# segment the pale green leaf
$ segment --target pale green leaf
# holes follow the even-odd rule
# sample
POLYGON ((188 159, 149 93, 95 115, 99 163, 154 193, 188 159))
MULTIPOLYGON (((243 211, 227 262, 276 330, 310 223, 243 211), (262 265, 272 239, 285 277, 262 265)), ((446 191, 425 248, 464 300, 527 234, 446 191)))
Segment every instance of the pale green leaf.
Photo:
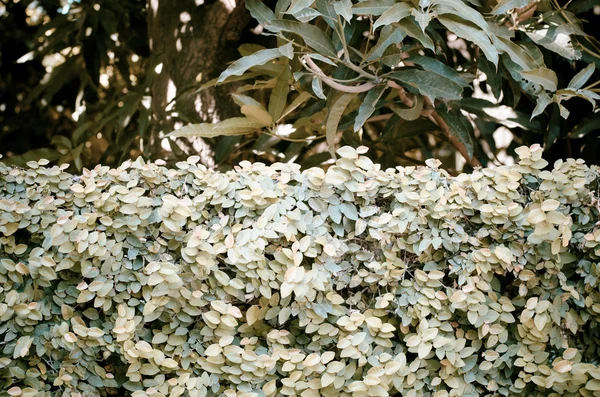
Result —
POLYGON ((326 99, 326 95, 324 93, 321 79, 318 77, 314 77, 312 81, 312 89, 314 93, 318 98, 322 99, 326 99))
POLYGON ((339 122, 348 105, 355 96, 357 94, 351 93, 337 93, 333 100, 326 119, 326 138, 329 150, 333 158, 335 158, 335 139, 338 129, 339 122))
POLYGON ((411 15, 412 8, 409 3, 402 2, 400 3, 396 3, 390 8, 383 13, 381 15, 374 24, 373 28, 374 30, 381 26, 388 25, 398 22, 403 19, 411 15))
POLYGON ((277 79, 274 87, 269 98, 268 111, 274 120, 278 120, 281 116, 286 105, 290 86, 290 77, 291 73, 289 67, 285 67, 282 72, 277 79))
POLYGON ((293 48, 291 42, 278 48, 260 50, 248 56, 239 59, 231 64, 219 77, 217 81, 219 83, 231 76, 239 76, 254 66, 262 65, 270 61, 278 58, 284 56, 290 59, 293 57, 293 48))
POLYGON ((273 117, 261 106, 259 107, 251 105, 244 105, 241 107, 241 111, 251 122, 255 122, 260 124, 263 126, 270 126, 273 122, 273 117))
POLYGON ((424 103, 423 97, 420 95, 415 95, 415 99, 412 108, 403 108, 397 105, 392 104, 390 107, 398 116, 405 120, 412 121, 418 119, 421 115, 424 103))
POLYGON ((495 15, 504 14, 514 9, 518 9, 526 6, 533 1, 531 0, 500 0, 491 13, 495 15))
POLYGON ((291 4, 289 8, 286 13, 289 14, 294 14, 298 12, 303 9, 310 7, 314 2, 316 0, 292 0, 291 4))
POLYGON ((309 46, 321 54, 326 56, 335 57, 336 53, 334 45, 329 36, 324 33, 321 29, 313 25, 304 23, 279 19, 281 20, 273 20, 264 26, 269 30, 275 32, 283 31, 293 33, 300 36, 305 42, 309 46))
POLYGON ((355 120, 354 127, 355 132, 360 130, 366 121, 372 114, 376 110, 376 105, 382 95, 385 91, 387 87, 384 85, 379 85, 368 91, 359 109, 358 114, 355 120))
POLYGON ((355 4, 353 7, 353 14, 358 15, 370 15, 377 16, 381 15, 395 4, 395 0, 366 0, 355 4))
POLYGON ((265 25, 269 21, 275 19, 275 15, 272 10, 267 7, 262 1, 258 0, 246 0, 246 7, 249 11, 252 17, 258 21, 261 25, 265 25))
POLYGON ((313 59, 318 60, 333 66, 336 67, 338 66, 335 62, 326 57, 319 54, 308 54, 309 57, 313 59))
POLYGON ((351 22, 352 18, 352 1, 350 0, 341 0, 339 1, 335 1, 333 4, 336 13, 349 23, 351 22))
POLYGON ((531 118, 532 119, 543 112, 546 108, 552 101, 552 97, 545 92, 541 92, 538 96, 537 99, 537 103, 532 113, 531 118))
POLYGON ((558 79, 555 72, 549 69, 545 68, 538 68, 527 71, 524 71, 520 73, 522 77, 534 83, 541 85, 545 89, 549 91, 556 91, 558 82, 558 79))
POLYGON ((593 74, 595 70, 595 63, 590 63, 587 67, 582 70, 575 76, 571 80, 568 85, 568 88, 574 89, 578 89, 582 87, 589 79, 593 74))
POLYGON ((278 122, 282 119, 287 116, 291 113, 296 109, 301 106, 312 97, 308 92, 303 92, 298 93, 300 94, 292 101, 292 102, 283 112, 279 119, 276 121, 278 122))
POLYGON ((305 8, 293 14, 294 18, 303 23, 306 23, 322 15, 321 13, 313 8, 305 8))
POLYGON ((553 27, 551 28, 541 29, 533 31, 525 31, 529 38, 537 44, 542 46, 558 54, 567 59, 576 60, 581 58, 581 51, 573 46, 572 39, 570 35, 559 31, 553 27))
POLYGON ((420 10, 412 8, 412 14, 423 32, 425 32, 425 30, 429 24, 431 20, 434 15, 431 11, 427 10, 420 10))
POLYGON ((244 106, 245 105, 250 105, 264 108, 261 103, 256 100, 253 98, 245 95, 239 94, 233 93, 235 94, 231 94, 231 96, 235 103, 240 107, 244 106))
POLYGON ((543 64, 541 65, 535 60, 530 53, 518 44, 513 42, 508 39, 495 36, 493 37, 494 45, 499 51, 506 54, 510 60, 516 64, 524 70, 529 70, 544 66, 543 64))

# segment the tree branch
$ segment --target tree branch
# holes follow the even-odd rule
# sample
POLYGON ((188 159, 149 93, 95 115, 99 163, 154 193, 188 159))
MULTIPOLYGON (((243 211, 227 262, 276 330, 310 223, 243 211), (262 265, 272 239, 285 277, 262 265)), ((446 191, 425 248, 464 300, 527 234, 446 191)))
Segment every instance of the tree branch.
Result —
MULTIPOLYGON (((438 113, 430 99, 424 96, 426 106, 422 113, 423 116, 427 117, 436 124, 437 124, 451 144, 456 148, 470 166, 475 167, 480 167, 481 164, 475 157, 471 158, 468 153, 463 143, 459 141, 457 137, 452 133, 450 128, 448 125, 438 113)), ((392 81, 388 81, 388 86, 397 89, 400 98, 403 103, 409 107, 413 107, 413 100, 410 99, 404 88, 392 81)))
POLYGON ((375 84, 368 82, 360 85, 354 86, 347 86, 336 82, 332 79, 324 74, 322 70, 315 64, 309 56, 306 55, 301 58, 312 72, 319 76, 325 84, 339 91, 349 93, 360 93, 368 91, 375 87, 375 84))

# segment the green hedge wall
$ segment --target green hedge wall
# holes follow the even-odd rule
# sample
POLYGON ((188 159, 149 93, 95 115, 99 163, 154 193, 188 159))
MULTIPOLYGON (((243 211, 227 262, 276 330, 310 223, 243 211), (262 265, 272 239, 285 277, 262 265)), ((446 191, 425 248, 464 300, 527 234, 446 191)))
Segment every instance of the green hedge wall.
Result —
POLYGON ((99 166, 76 177, 42 161, 29 163, 27 169, 0 167, 0 396, 280 396, 519 396, 600 395, 600 299, 599 284, 598 169, 571 159, 548 167, 539 146, 518 148, 519 164, 450 177, 434 159, 421 168, 409 167, 383 170, 363 155, 367 149, 344 147, 338 151, 340 158, 326 171, 315 168, 302 171, 294 164, 263 165, 244 162, 226 174, 208 170, 193 157, 169 170, 160 163, 128 162, 116 169, 99 166))

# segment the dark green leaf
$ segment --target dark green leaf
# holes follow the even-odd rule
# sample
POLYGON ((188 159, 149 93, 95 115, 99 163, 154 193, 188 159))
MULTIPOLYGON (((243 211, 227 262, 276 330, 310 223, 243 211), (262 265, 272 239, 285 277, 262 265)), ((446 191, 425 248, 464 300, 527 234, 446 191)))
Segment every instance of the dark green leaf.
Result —
POLYGON ((486 56, 488 60, 497 66, 498 60, 498 52, 491 42, 487 35, 478 27, 454 15, 439 16, 438 19, 447 29, 464 39, 472 42, 477 45, 486 56))
POLYGON ((334 97, 326 119, 326 138, 329 151, 332 157, 335 158, 335 137, 337 133, 339 123, 343 114, 351 100, 357 95, 353 93, 337 93, 334 97))
POLYGON ((387 87, 384 85, 380 85, 367 92, 367 93, 359 109, 358 114, 355 120, 354 127, 355 132, 360 130, 366 121, 372 114, 376 110, 376 105, 382 95, 385 91, 387 87))
POLYGON ((305 42, 309 46, 314 49, 319 53, 326 56, 335 57, 336 55, 336 50, 330 38, 319 28, 313 25, 292 21, 279 19, 270 22, 265 26, 269 31, 278 32, 282 31, 289 32, 299 35, 305 42))
POLYGON ((415 22, 413 17, 402 19, 398 24, 399 28, 407 35, 415 39, 421 43, 424 47, 429 49, 435 53, 435 46, 433 42, 429 36, 425 32, 424 34, 415 22))
POLYGON ((466 148, 469 158, 473 158, 473 143, 472 145, 473 129, 471 123, 458 109, 448 109, 445 104, 441 104, 438 109, 438 113, 440 116, 446 123, 450 129, 450 133, 458 138, 458 139, 466 148))
POLYGON ((408 60, 420 66, 427 71, 433 72, 446 78, 451 80, 457 84, 462 87, 466 87, 470 85, 468 81, 459 75, 457 71, 443 63, 433 58, 424 56, 414 55, 409 58, 408 60))
POLYGON ((600 111, 590 115, 584 118, 568 135, 571 139, 572 138, 578 139, 583 137, 591 132, 600 130, 600 111))
POLYGON ((422 94, 430 98, 432 102, 437 98, 441 98, 449 100, 461 99, 463 89, 453 81, 443 76, 421 70, 413 69, 409 69, 390 73, 389 77, 406 85, 414 87, 422 94))
POLYGON ((377 42, 370 50, 365 57, 365 62, 371 62, 376 60, 382 56, 385 51, 389 46, 394 45, 401 42, 405 36, 400 28, 396 28, 391 26, 385 26, 381 31, 380 36, 377 42))
POLYGON ((500 73, 497 69, 493 64, 483 57, 479 57, 478 62, 478 69, 486 75, 486 82, 490 87, 493 94, 496 99, 499 99, 502 91, 502 78, 500 73))

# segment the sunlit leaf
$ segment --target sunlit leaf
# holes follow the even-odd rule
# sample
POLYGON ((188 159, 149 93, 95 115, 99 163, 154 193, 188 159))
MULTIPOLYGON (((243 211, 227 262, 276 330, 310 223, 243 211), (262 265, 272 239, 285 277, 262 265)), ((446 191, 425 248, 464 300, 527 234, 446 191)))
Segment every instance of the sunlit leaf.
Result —
POLYGON ((545 89, 549 91, 556 91, 558 82, 558 79, 555 72, 549 69, 545 68, 539 68, 526 71, 520 73, 524 78, 534 83, 539 84, 545 89))
POLYGON ((275 49, 268 49, 260 50, 248 56, 239 59, 231 64, 218 78, 217 82, 221 82, 233 75, 237 76, 241 75, 246 71, 254 66, 262 65, 270 61, 278 58, 284 56, 291 59, 293 55, 293 48, 291 42, 285 45, 275 49))

